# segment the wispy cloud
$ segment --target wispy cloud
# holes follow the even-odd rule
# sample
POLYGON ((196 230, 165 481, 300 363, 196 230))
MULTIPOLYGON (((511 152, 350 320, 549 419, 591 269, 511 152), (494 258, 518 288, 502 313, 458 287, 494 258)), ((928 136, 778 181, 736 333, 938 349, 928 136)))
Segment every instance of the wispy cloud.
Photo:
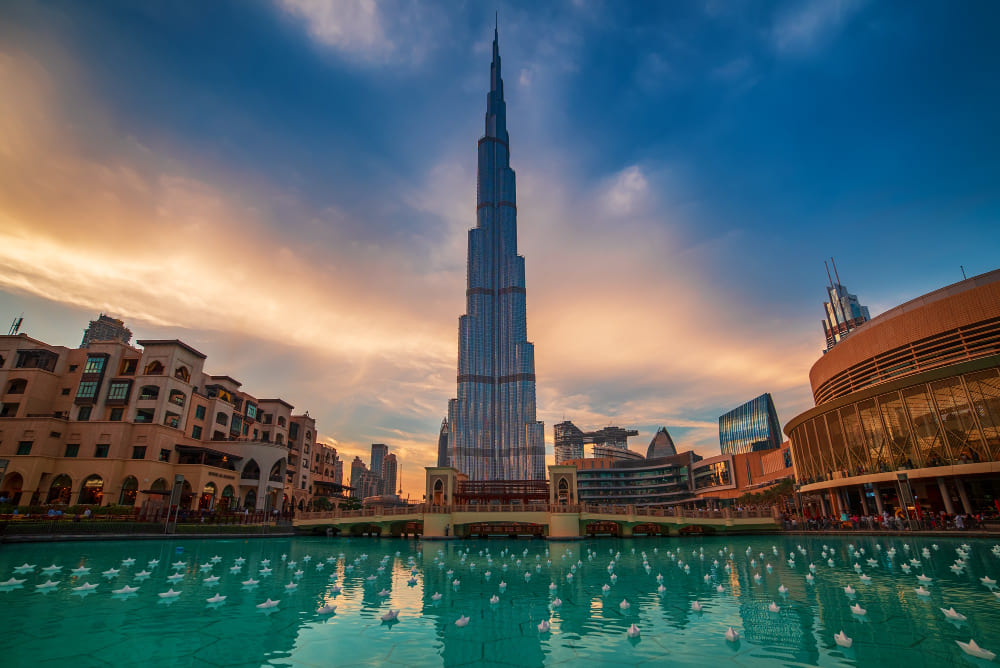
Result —
POLYGON ((431 37, 447 19, 446 13, 425 3, 409 2, 380 3, 373 0, 276 0, 277 6, 292 17, 303 22, 310 37, 319 44, 341 54, 351 60, 373 65, 420 63, 437 41, 431 37))
POLYGON ((773 47, 780 53, 793 54, 807 53, 826 44, 850 19, 862 6, 862 0, 810 0, 809 2, 793 3, 778 15, 773 25, 770 35, 773 47))

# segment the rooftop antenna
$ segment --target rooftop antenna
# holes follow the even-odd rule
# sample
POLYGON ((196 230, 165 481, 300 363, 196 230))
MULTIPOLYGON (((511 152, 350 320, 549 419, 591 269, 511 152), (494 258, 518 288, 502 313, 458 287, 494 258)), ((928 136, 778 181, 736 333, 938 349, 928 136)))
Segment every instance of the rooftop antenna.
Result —
POLYGON ((14 319, 9 330, 8 335, 12 336, 17 335, 23 321, 23 313, 14 319))
POLYGON ((838 286, 840 283, 839 274, 838 274, 834 259, 831 256, 831 263, 833 267, 834 271, 834 274, 836 278, 838 286))
POLYGON ((964 269, 964 265, 960 265, 960 268, 962 272, 963 278, 963 280, 967 280, 967 277, 964 269))

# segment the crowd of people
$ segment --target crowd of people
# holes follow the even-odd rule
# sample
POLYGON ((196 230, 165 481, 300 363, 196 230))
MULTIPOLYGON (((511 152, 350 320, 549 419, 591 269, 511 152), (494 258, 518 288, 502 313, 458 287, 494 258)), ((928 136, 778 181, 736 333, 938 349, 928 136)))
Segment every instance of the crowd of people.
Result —
POLYGON ((819 531, 842 530, 900 531, 909 530, 981 530, 986 528, 983 514, 962 513, 950 514, 944 511, 936 514, 926 512, 905 514, 900 509, 891 515, 887 509, 880 515, 849 515, 843 512, 839 517, 832 515, 798 516, 793 513, 784 513, 783 518, 785 530, 812 530, 819 531))

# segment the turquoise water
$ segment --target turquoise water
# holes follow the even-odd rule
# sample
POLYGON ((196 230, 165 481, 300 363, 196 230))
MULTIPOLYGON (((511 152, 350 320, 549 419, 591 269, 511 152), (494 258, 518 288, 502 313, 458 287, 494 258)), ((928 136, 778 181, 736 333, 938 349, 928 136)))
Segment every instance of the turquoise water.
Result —
POLYGON ((4 666, 99 665, 329 666, 602 665, 877 666, 988 665, 987 661, 964 654, 955 641, 972 640, 1000 654, 1000 600, 980 580, 985 574, 1000 580, 1000 558, 992 553, 993 542, 956 539, 769 536, 765 537, 597 540, 568 543, 516 540, 472 540, 442 543, 384 539, 307 538, 290 539, 145 541, 7 545, 0 547, 0 582, 12 577, 25 582, 0 586, 0 658, 4 666), (957 573, 950 569, 963 542, 969 546, 965 569, 957 573), (921 572, 932 578, 928 597, 915 594, 921 572), (842 630, 854 641, 850 650, 837 646, 833 635, 842 630), (968 619, 951 622, 939 609, 952 607, 968 619), (400 610, 396 623, 380 620, 389 609, 400 610), (723 634, 731 625, 742 637, 729 643, 723 634), (140 588, 132 594, 112 594, 126 584, 140 588), (872 581, 866 584, 852 566, 856 561, 872 581), (912 558, 922 562, 907 574, 901 568, 912 558), (817 565, 813 585, 806 582, 810 562, 817 565), (338 606, 330 614, 316 612, 325 602, 338 606), (257 609, 267 599, 281 601, 275 608, 257 609), (633 623, 641 630, 637 639, 625 633, 633 623), (73 591, 85 583, 99 585, 92 591, 73 591), (59 583, 49 590, 36 587, 50 579, 59 583), (58 573, 42 573, 49 564, 63 567, 58 573), (863 616, 851 612, 852 603, 867 609, 863 616), (537 629, 543 618, 551 623, 548 633, 537 629), (181 593, 173 599, 158 596, 170 589, 181 593), (271 573, 260 573, 264 559, 270 559, 271 573), (465 628, 454 624, 462 615, 470 618, 465 628), (90 567, 89 574, 72 575, 77 567, 90 567), (226 600, 212 604, 205 600, 217 594, 226 600), (662 574, 664 591, 658 592, 656 575, 662 574), (237 557, 246 561, 232 573, 237 557), (15 573, 25 563, 35 569, 15 573))

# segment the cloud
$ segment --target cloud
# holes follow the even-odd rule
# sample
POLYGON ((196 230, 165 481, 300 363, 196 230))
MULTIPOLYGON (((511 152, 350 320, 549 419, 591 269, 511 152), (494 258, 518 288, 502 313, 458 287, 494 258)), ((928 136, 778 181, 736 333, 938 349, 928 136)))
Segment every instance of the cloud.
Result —
POLYGON ((276 0, 277 6, 287 14, 304 23, 309 36, 319 44, 341 54, 351 60, 371 65, 414 64, 421 62, 437 41, 431 37, 447 20, 447 16, 437 8, 413 2, 379 3, 374 0, 276 0))
POLYGON ((822 46, 838 32, 862 6, 861 0, 813 0, 802 3, 791 3, 790 7, 776 18, 770 33, 771 44, 777 52, 788 54, 800 54, 809 52, 822 46))
POLYGON ((623 216, 633 213, 644 205, 648 194, 648 183, 641 168, 636 165, 632 165, 613 176, 605 187, 602 198, 605 211, 612 216, 623 216))

